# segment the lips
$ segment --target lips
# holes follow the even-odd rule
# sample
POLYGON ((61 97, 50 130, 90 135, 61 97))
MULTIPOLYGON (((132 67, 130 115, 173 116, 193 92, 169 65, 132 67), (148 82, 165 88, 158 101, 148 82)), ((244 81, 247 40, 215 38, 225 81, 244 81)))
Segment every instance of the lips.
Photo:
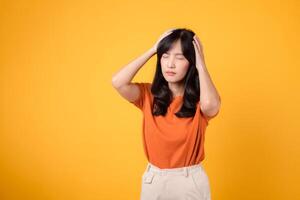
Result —
POLYGON ((165 73, 169 76, 173 76, 177 73, 169 71, 168 71, 165 73))
POLYGON ((170 71, 166 71, 166 73, 171 74, 177 74, 174 72, 170 71))

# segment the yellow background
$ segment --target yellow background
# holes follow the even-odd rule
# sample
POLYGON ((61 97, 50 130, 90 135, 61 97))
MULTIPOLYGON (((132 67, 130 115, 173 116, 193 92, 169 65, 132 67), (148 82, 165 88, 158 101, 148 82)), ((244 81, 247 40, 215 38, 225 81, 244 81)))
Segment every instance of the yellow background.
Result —
MULTIPOLYGON (((182 27, 194 30, 202 41, 207 67, 222 100, 221 109, 217 117, 211 120, 206 133, 206 156, 203 164, 210 179, 213 200, 267 200, 299 199, 300 194, 299 185, 300 172, 299 81, 299 0, 209 1, 172 0, 152 1, 29 1, 15 1, 1 0, 0 5, 0 161, 0 200, 42 200, 139 199, 141 179, 147 161, 143 152, 141 132, 142 128, 142 116, 139 110, 120 96, 111 84, 112 75, 122 67, 148 50, 165 30, 175 27, 182 27)), ((133 80, 151 82, 155 71, 156 55, 146 63, 133 80)))

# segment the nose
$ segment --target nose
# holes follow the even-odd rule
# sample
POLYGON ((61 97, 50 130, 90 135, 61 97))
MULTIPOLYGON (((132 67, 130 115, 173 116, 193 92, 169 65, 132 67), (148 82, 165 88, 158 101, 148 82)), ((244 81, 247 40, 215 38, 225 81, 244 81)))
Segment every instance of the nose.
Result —
POLYGON ((170 57, 168 60, 167 65, 169 68, 174 67, 174 58, 170 57))

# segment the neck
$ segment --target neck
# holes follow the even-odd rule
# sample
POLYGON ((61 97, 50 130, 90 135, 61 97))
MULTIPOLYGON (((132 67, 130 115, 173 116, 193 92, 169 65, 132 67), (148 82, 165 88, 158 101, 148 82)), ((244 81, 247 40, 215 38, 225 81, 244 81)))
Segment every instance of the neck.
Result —
POLYGON ((183 84, 177 83, 168 83, 168 85, 171 91, 172 91, 173 97, 179 96, 183 96, 184 92, 184 88, 183 84))

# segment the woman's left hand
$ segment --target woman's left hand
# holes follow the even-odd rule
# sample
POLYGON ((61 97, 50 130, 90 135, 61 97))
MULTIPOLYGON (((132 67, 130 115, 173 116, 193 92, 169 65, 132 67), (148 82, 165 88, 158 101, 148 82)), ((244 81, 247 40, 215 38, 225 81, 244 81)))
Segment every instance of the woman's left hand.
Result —
POLYGON ((195 34, 194 36, 193 45, 194 45, 196 60, 196 67, 198 70, 201 66, 204 67, 205 67, 205 63, 203 51, 203 47, 199 39, 195 34))

